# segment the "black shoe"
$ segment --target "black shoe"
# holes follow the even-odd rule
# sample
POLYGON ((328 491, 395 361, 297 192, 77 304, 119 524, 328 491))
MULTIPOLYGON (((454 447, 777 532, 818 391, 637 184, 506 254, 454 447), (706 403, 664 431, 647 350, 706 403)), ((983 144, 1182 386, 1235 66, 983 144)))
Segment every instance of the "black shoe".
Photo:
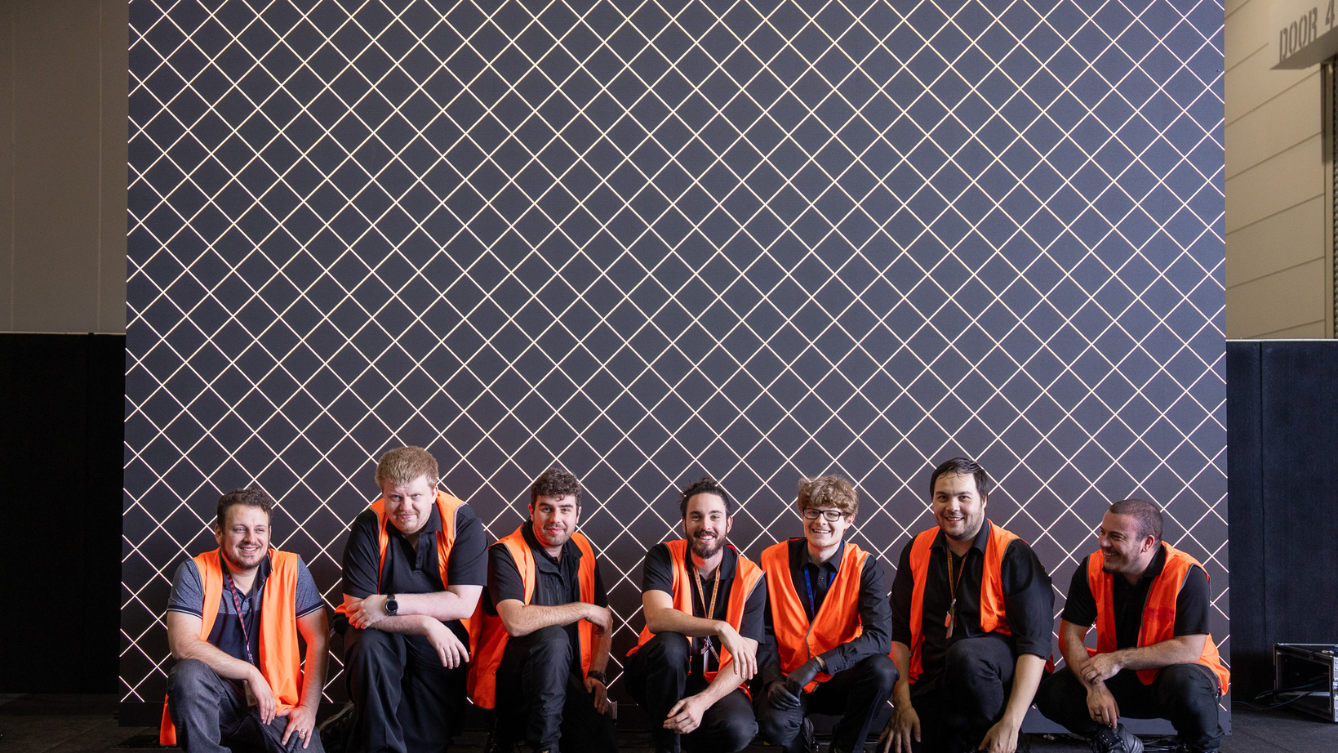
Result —
POLYGON ((353 747, 351 743, 356 730, 356 710, 352 702, 346 702, 343 708, 319 726, 320 737, 322 746, 327 753, 343 753, 353 747))
POLYGON ((802 722, 798 735, 800 742, 800 750, 804 753, 819 753, 814 726, 811 720, 805 717, 802 722))
POLYGON ((1103 726, 1098 733, 1089 738, 1089 742, 1094 753, 1143 753, 1144 746, 1141 740, 1121 724, 1114 730, 1103 726))
POLYGON ((495 726, 490 729, 483 749, 484 753, 514 753, 514 744, 509 741, 502 738, 497 732, 495 726))

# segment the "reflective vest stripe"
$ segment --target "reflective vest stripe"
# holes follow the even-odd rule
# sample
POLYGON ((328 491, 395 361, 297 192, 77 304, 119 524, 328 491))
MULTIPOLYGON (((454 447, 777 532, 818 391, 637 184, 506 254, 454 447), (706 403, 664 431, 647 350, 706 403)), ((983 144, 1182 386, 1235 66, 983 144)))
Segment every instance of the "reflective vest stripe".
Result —
MULTIPOLYGON (((272 689, 279 712, 294 708, 300 701, 301 655, 299 650, 295 604, 299 558, 297 554, 270 549, 272 571, 265 581, 261 602, 258 667, 272 689)), ((222 603, 223 573, 219 550, 214 550, 193 558, 199 572, 204 593, 200 639, 207 641, 222 603)), ((176 745, 176 730, 170 719, 168 704, 165 698, 160 731, 160 744, 167 746, 176 745)))
MULTIPOLYGON (((474 618, 479 620, 480 628, 476 652, 471 655, 472 660, 468 674, 468 693, 475 704, 481 708, 493 709, 495 705, 496 687, 496 673, 501 663, 509 637, 500 616, 484 614, 481 598, 474 618)), ((506 547, 516 565, 524 586, 524 604, 529 605, 532 601, 536 583, 534 554, 523 535, 525 523, 496 544, 506 547)), ((594 604, 596 560, 594 551, 587 538, 581 532, 573 532, 572 539, 582 553, 578 573, 580 601, 594 604)), ((581 619, 578 624, 579 646, 583 676, 588 673, 592 662, 595 636, 593 623, 581 619)))
MULTIPOLYGON (((1192 567, 1201 565, 1195 558, 1163 542, 1167 556, 1162 571, 1154 579, 1148 592, 1136 647, 1145 647, 1174 638, 1176 600, 1192 567)), ((1098 550, 1089 556, 1087 573, 1088 583, 1097 607, 1097 653, 1110 653, 1118 649, 1114 618, 1113 593, 1113 573, 1103 572, 1104 554, 1098 550)), ((1216 677, 1222 694, 1227 693, 1229 686, 1229 671, 1222 663, 1212 635, 1208 633, 1205 637, 1204 647, 1197 661, 1212 671, 1216 677)), ((1159 669, 1147 669, 1136 672, 1142 684, 1151 684, 1159 673, 1159 669)))
MULTIPOLYGON (((762 567, 770 576, 767 583, 774 632, 777 643, 782 671, 788 674, 810 659, 860 636, 863 632, 859 611, 859 598, 862 572, 869 554, 852 543, 844 544, 841 565, 827 592, 820 609, 811 624, 803 601, 795 589, 789 563, 790 541, 782 541, 766 549, 761 556, 762 567)), ((803 689, 808 693, 830 678, 829 674, 821 672, 803 689)))

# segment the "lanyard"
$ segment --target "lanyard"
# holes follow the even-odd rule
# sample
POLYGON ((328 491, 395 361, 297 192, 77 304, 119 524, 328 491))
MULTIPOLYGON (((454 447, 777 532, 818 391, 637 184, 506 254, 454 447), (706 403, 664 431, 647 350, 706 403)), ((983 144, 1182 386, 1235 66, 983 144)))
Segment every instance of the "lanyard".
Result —
MULTIPOLYGON (((803 568, 809 601, 809 617, 811 623, 815 619, 818 608, 815 600, 812 582, 810 574, 810 569, 806 564, 803 568)), ((831 573, 828 577, 823 589, 824 596, 825 595, 835 577, 835 573, 831 573)))
POLYGON ((951 551, 945 549, 950 587, 951 599, 950 605, 945 616, 944 624, 946 629, 945 639, 951 639, 956 620, 957 589, 962 576, 966 568, 965 555, 955 580, 953 576, 953 555, 951 551))
POLYGON ((246 661, 254 665, 256 663, 252 654, 249 639, 249 633, 246 622, 242 615, 242 598, 225 566, 223 575, 225 582, 231 594, 232 599, 243 635, 246 661))
MULTIPOLYGON (((709 607, 706 603, 704 585, 699 571, 694 565, 693 570, 704 612, 704 618, 710 620, 714 619, 714 614, 720 583, 720 572, 723 567, 723 561, 717 566, 714 576, 714 582, 709 607)), ((703 659, 703 672, 706 672, 707 660, 710 655, 714 654, 719 664, 719 657, 709 636, 704 638, 701 652, 703 659)))

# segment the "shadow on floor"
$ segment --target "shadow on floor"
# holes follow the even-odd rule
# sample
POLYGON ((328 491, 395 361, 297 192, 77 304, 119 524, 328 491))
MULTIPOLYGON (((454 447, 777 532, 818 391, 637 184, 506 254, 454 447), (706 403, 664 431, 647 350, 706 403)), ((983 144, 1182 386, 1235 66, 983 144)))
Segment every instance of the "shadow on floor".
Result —
MULTIPOLYGON (((130 750, 156 748, 157 729, 147 727, 121 727, 116 716, 117 699, 111 695, 42 694, 38 695, 0 695, 0 753, 126 753, 130 750)), ((1223 744, 1223 753, 1304 753, 1338 750, 1338 725, 1286 711, 1264 713, 1237 707, 1232 714, 1232 733, 1223 744)), ((1080 753, 1088 750, 1087 745, 1068 737, 1032 736, 1033 750, 1046 753, 1080 753)), ((621 749, 629 753, 650 752, 649 734, 642 732, 620 732, 621 749)), ((481 753, 485 735, 477 731, 468 731, 457 739, 453 749, 459 753, 481 753)), ((775 753, 776 749, 755 745, 747 749, 748 753, 775 753)), ((874 751, 871 743, 866 750, 874 751)))

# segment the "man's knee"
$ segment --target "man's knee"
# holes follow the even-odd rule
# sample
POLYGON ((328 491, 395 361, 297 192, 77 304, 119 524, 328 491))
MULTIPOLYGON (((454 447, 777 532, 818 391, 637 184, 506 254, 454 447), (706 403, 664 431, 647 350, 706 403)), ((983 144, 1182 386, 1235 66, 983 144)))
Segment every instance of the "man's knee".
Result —
POLYGON ((168 679, 168 694, 170 699, 184 701, 198 696, 202 691, 206 691, 218 682, 219 677, 215 671, 201 660, 195 659, 186 659, 176 663, 169 672, 168 679))
POLYGON ((721 730, 719 742, 720 748, 728 753, 734 753, 748 746, 758 733, 759 729, 758 723, 752 714, 740 714, 731 716, 721 730))
POLYGON ((1175 664, 1163 668, 1158 674, 1158 698, 1162 705, 1174 709, 1196 709, 1216 701, 1218 690, 1215 677, 1199 664, 1175 664))
POLYGON ((1085 706, 1085 691, 1069 667, 1066 666, 1043 678, 1038 688, 1035 698, 1036 707, 1044 716, 1053 721, 1059 721, 1065 715, 1063 711, 1073 698, 1083 698, 1085 706))
POLYGON ((878 693, 889 696, 899 677, 895 664, 889 656, 881 654, 876 654, 861 661, 859 665, 865 676, 878 693))
POLYGON ((673 665, 686 664, 688 660, 688 640, 684 634, 666 631, 656 634, 638 651, 648 651, 647 658, 657 662, 664 662, 673 665))
POLYGON ((402 637, 375 629, 350 629, 346 639, 345 664, 351 667, 370 669, 392 661, 399 665, 399 643, 402 637))
POLYGON ((532 656, 551 658, 558 660, 570 660, 571 645, 569 636, 564 627, 556 626, 548 626, 535 631, 526 638, 532 656))
POLYGON ((760 739, 769 745, 783 748, 788 746, 796 735, 802 722, 800 709, 786 710, 772 706, 764 697, 756 710, 755 733, 760 739))
POLYGON ((951 644, 945 654, 944 664, 946 672, 954 677, 967 682, 991 679, 998 679, 998 672, 989 662, 977 642, 982 638, 972 640, 961 640, 951 644))

